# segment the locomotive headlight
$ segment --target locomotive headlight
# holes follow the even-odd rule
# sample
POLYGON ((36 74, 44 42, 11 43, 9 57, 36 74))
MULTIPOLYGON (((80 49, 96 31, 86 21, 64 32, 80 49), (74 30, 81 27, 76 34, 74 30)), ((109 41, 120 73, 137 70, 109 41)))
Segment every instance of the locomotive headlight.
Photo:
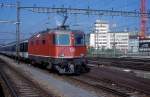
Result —
POLYGON ((82 53, 79 55, 82 57, 85 55, 82 53))
POLYGON ((60 57, 64 57, 64 54, 61 54, 60 57))

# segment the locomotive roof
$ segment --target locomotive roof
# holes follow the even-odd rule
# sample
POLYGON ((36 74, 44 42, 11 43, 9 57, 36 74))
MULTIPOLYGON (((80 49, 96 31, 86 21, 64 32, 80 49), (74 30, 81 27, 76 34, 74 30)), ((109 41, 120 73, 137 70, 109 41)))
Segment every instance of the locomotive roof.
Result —
MULTIPOLYGON (((62 33, 83 33, 83 31, 77 30, 53 30, 52 32, 55 33, 59 33, 57 34, 62 33)), ((51 32, 51 31, 49 32, 50 34, 51 32)))
POLYGON ((29 38, 29 40, 35 37, 37 37, 43 34, 52 33, 57 33, 55 34, 64 33, 78 33, 83 34, 84 32, 80 30, 76 30, 66 29, 59 27, 58 28, 48 29, 47 29, 43 31, 38 32, 33 35, 29 38))
POLYGON ((47 30, 39 32, 39 34, 42 33, 53 33, 51 32, 56 33, 64 33, 62 32, 66 33, 70 33, 72 32, 79 33, 83 33, 83 31, 78 30, 74 30, 66 29, 68 30, 62 29, 47 29, 47 30))
POLYGON ((47 30, 36 33, 32 36, 31 37, 32 39, 35 35, 36 36, 40 34, 49 33, 57 33, 55 34, 64 33, 85 33, 83 31, 77 30, 70 30, 56 29, 47 29, 47 30))

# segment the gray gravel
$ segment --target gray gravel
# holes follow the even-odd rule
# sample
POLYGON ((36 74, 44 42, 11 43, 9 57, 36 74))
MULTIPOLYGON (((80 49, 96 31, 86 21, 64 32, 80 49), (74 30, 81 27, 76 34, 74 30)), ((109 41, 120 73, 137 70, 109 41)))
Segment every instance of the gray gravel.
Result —
POLYGON ((143 78, 150 79, 150 72, 148 71, 139 70, 131 69, 122 68, 116 67, 110 67, 109 65, 109 68, 119 70, 130 73, 134 73, 135 75, 135 76, 143 78))

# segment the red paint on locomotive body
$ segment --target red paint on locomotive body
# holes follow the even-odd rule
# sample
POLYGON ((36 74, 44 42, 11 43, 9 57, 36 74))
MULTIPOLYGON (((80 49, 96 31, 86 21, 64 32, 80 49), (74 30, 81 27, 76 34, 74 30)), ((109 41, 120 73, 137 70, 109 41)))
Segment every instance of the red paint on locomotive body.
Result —
MULTIPOLYGON (((67 31, 55 30, 57 31, 50 31, 39 33, 35 35, 29 39, 29 44, 28 49, 29 57, 30 55, 35 56, 47 57, 56 58, 80 58, 86 55, 86 48, 85 43, 77 45, 75 45, 75 34, 82 35, 84 38, 84 34, 83 32, 79 32, 67 31), (56 39, 57 35, 67 35, 69 36, 69 44, 66 45, 56 44, 56 41, 60 42, 56 39)), ((63 43, 64 42, 66 41, 63 41, 63 43)), ((57 36, 59 37, 61 36, 57 36)), ((63 39, 65 40, 67 39, 63 39)), ((62 42, 61 40, 60 43, 61 42, 62 42)), ((80 40, 79 41, 80 43, 80 40)))
POLYGON ((61 58, 62 54, 64 57, 65 58, 80 58, 86 55, 86 47, 84 46, 77 46, 79 47, 72 46, 66 46, 68 47, 61 46, 56 46, 56 58, 61 58))
MULTIPOLYGON (((71 74, 73 73, 77 74, 89 72, 90 68, 88 67, 86 62, 87 62, 84 56, 86 56, 86 52, 85 37, 83 32, 79 31, 76 30, 76 31, 60 29, 55 29, 53 30, 49 30, 38 33, 30 38, 26 44, 28 44, 28 50, 26 50, 27 53, 28 51, 28 61, 32 62, 30 63, 40 67, 44 67, 45 68, 54 70, 61 74, 65 74, 67 73, 71 74)), ((24 49, 23 51, 25 51, 25 48, 24 49)), ((9 47, 8 45, 7 49, 9 47)), ((7 51, 5 48, 4 51, 6 50, 7 51)), ((21 43, 20 45, 22 45, 21 43)), ((15 45, 14 46, 15 48, 15 45)), ((22 49, 22 46, 21 47, 22 49)))

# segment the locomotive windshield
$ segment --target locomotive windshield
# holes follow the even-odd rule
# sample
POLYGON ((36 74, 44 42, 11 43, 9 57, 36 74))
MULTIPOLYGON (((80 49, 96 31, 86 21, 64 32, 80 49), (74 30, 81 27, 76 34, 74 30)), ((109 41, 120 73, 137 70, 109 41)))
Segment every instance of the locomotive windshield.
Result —
POLYGON ((82 34, 75 34, 75 45, 84 45, 85 44, 84 35, 82 34))
POLYGON ((68 34, 57 34, 55 37, 55 44, 58 45, 70 45, 70 35, 68 34))

